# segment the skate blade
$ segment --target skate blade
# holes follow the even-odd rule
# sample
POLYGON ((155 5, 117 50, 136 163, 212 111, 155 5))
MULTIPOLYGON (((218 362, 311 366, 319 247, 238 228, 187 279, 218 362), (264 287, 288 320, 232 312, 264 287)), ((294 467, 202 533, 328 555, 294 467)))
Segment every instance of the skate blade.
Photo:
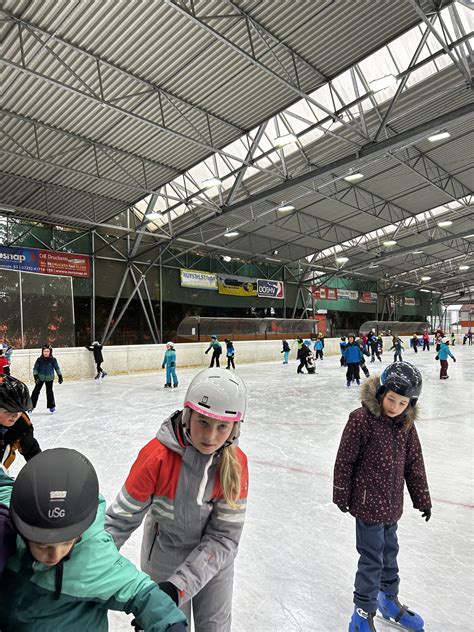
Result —
POLYGON ((389 619, 385 619, 382 615, 377 614, 375 618, 377 621, 382 622, 394 629, 402 630, 406 630, 410 632, 424 632, 424 628, 419 629, 415 631, 411 628, 407 628, 407 627, 400 624, 389 619))

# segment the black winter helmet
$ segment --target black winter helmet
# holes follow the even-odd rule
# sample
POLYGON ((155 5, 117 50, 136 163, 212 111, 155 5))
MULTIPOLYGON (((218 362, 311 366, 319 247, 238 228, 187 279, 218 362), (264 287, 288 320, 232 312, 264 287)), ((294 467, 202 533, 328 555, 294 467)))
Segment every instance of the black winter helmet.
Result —
POLYGON ((44 544, 54 544, 66 542, 80 536, 94 521, 97 512, 99 487, 97 475, 94 468, 88 459, 76 450, 64 448, 55 448, 40 453, 27 462, 18 475, 13 486, 10 510, 13 522, 20 535, 27 540, 44 544))
POLYGON ((381 397, 388 390, 392 391, 404 397, 410 398, 410 405, 415 406, 422 390, 422 377, 421 373, 417 367, 405 361, 399 361, 391 364, 384 370, 380 377, 380 386, 377 391, 377 397, 381 397))
POLYGON ((0 412, 25 412, 33 409, 33 406, 28 388, 23 382, 13 377, 5 375, 1 375, 0 378, 0 412))

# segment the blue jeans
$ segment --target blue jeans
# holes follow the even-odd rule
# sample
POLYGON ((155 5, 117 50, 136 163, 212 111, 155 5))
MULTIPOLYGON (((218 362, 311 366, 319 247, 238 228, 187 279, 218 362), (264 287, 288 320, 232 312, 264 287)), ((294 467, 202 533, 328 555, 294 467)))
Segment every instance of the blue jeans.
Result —
POLYGON ((166 382, 167 384, 171 384, 172 380, 174 385, 178 385, 178 378, 176 372, 176 368, 174 367, 170 367, 167 363, 166 368, 166 382))
POLYGON ((288 351, 284 351, 283 353, 284 357, 284 363, 287 364, 288 364, 289 358, 289 353, 288 351))
POLYGON ((399 581, 399 571, 397 563, 397 557, 399 549, 397 535, 397 523, 391 524, 369 524, 356 517, 356 544, 360 557, 355 580, 354 603, 368 613, 377 611, 377 595, 380 590, 394 595, 398 594, 399 581))

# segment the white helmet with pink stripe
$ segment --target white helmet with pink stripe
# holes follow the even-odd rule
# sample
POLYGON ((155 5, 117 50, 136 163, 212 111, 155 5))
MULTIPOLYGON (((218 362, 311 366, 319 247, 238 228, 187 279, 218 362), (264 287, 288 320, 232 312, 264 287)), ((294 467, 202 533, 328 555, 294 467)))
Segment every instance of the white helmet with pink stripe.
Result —
MULTIPOLYGON (((236 373, 218 368, 208 368, 198 373, 191 382, 187 390, 184 403, 185 408, 191 409, 213 419, 231 423, 244 421, 247 403, 247 390, 244 382, 236 373)), ((231 439, 236 439, 240 433, 240 423, 235 423, 235 430, 231 439)), ((187 427, 188 415, 185 415, 183 421, 187 427)))

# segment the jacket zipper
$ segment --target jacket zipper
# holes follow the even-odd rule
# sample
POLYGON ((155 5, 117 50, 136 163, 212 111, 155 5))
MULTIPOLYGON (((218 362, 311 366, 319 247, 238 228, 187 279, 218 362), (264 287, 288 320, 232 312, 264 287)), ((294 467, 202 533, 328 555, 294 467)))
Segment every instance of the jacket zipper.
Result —
POLYGON ((367 491, 365 488, 364 490, 362 502, 362 504, 365 504, 366 499, 366 495, 367 491))
POLYGON ((394 488, 395 479, 396 459, 396 447, 395 430, 395 426, 392 422, 392 470, 391 493, 391 515, 393 515, 393 510, 394 488))
POLYGON ((155 524, 153 538, 148 557, 148 562, 150 562, 155 543, 158 536, 159 529, 158 527, 158 523, 156 522, 155 524))

